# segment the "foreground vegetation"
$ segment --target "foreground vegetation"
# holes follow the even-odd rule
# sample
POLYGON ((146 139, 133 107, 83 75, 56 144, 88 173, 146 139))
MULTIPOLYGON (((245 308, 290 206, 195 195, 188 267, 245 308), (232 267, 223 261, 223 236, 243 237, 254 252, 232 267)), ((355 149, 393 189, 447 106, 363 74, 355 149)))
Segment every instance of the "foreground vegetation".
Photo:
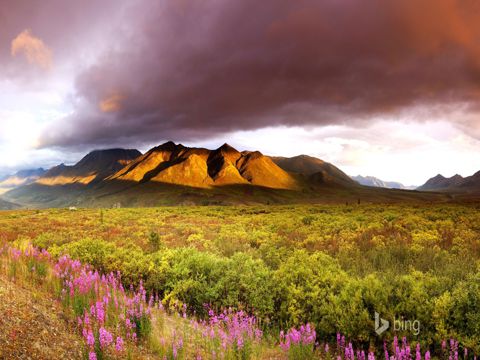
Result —
MULTIPOLYGON (((120 273, 101 274, 88 264, 84 264, 65 255, 55 261, 47 250, 40 250, 29 245, 23 250, 5 244, 0 249, 0 279, 5 276, 18 284, 33 286, 38 290, 43 290, 46 297, 48 291, 56 295, 51 299, 62 302, 64 315, 71 320, 77 320, 77 329, 83 336, 83 359, 94 360, 120 358, 135 359, 156 357, 164 359, 270 359, 329 359, 333 357, 339 360, 365 360, 367 351, 369 360, 376 360, 375 347, 354 349, 353 344, 338 332, 336 342, 331 345, 327 342, 320 343, 313 326, 309 323, 279 334, 279 345, 281 352, 270 348, 275 345, 271 339, 264 339, 256 318, 240 310, 227 309, 217 314, 207 305, 208 320, 200 320, 196 317, 187 318, 187 305, 169 310, 164 308, 157 295, 148 297, 141 281, 136 290, 132 285, 128 291, 123 287, 120 273), (165 329, 166 321, 173 325, 169 331, 165 329)), ((385 341, 382 355, 388 360, 403 360, 412 359, 414 350, 416 360, 431 360, 430 349, 423 354, 419 342, 413 349, 405 337, 401 341, 395 336, 390 348, 385 341)), ((457 341, 450 339, 449 346, 443 340, 440 354, 445 358, 459 359, 459 349, 463 350, 463 357, 468 358, 468 348, 459 346, 457 341)), ((77 357, 69 354, 71 358, 77 357)))
MULTIPOLYGON (((458 206, 344 206, 218 207, 199 207, 144 209, 86 210, 72 211, 56 210, 3 212, 0 216, 0 238, 13 246, 30 243, 41 249, 47 249, 55 260, 66 254, 90 265, 101 273, 121 272, 123 285, 143 283, 146 297, 154 295, 165 310, 186 309, 185 316, 209 320, 209 311, 220 313, 229 308, 253 315, 267 345, 279 343, 278 335, 280 331, 310 323, 318 343, 317 352, 327 343, 337 344, 337 333, 342 333, 353 348, 382 353, 384 342, 395 342, 395 336, 408 338, 437 357, 445 352, 441 344, 445 339, 456 338, 459 342, 456 349, 471 348, 470 356, 480 351, 480 273, 479 269, 480 243, 480 215, 477 208, 458 206), (397 331, 392 326, 380 336, 376 335, 373 315, 376 310, 385 319, 419 320, 420 328, 418 335, 408 328, 397 331)), ((314 344, 309 343, 310 355, 314 344)))

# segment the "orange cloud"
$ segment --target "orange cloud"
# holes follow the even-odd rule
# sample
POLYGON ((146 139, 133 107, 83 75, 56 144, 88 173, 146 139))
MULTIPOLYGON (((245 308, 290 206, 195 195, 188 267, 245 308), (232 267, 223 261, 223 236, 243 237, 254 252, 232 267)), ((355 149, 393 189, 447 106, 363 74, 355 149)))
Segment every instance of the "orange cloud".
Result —
POLYGON ((123 95, 118 93, 114 93, 101 101, 100 100, 99 107, 101 111, 106 113, 111 112, 116 112, 120 110, 124 97, 123 95))
POLYGON ((26 58, 31 64, 35 64, 46 70, 50 69, 52 65, 52 53, 51 51, 40 38, 33 36, 30 30, 28 28, 22 32, 14 39, 12 40, 11 47, 11 52, 12 56, 16 56, 18 54, 23 54, 26 58))

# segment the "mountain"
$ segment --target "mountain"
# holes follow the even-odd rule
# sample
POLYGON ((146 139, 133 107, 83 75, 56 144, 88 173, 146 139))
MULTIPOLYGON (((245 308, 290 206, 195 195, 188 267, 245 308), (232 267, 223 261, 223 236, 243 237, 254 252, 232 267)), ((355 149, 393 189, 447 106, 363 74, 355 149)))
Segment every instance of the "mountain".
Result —
POLYGON ((459 185, 463 182, 464 178, 457 174, 449 178, 445 177, 440 174, 434 177, 429 179, 426 183, 418 188, 420 190, 424 190, 428 191, 433 190, 442 190, 454 187, 459 185))
POLYGON ((247 179, 243 177, 237 167, 237 161, 242 157, 241 153, 226 143, 224 145, 210 153, 207 161, 209 177, 210 176, 216 185, 243 184, 249 183, 247 179))
POLYGON ((480 171, 477 172, 471 176, 467 177, 464 178, 459 187, 459 188, 472 191, 480 191, 480 171))
POLYGON ((4 177, 0 180, 0 194, 4 193, 16 187, 29 184, 35 181, 47 171, 42 168, 32 169, 23 170, 19 171, 12 175, 4 177))
POLYGON ((96 150, 91 152, 76 164, 72 166, 61 164, 50 169, 36 180, 35 183, 39 184, 52 186, 57 185, 78 184, 82 184, 86 185, 91 183, 100 181, 111 175, 142 154, 137 150, 111 149, 106 150, 96 150))
POLYGON ((306 155, 299 155, 291 158, 283 157, 272 157, 272 160, 280 167, 286 171, 303 175, 311 180, 328 184, 334 184, 347 186, 351 186, 355 185, 355 182, 351 180, 349 176, 333 165, 320 159, 306 155))
POLYGON ((59 165, 50 169, 32 183, 20 186, 5 193, 2 198, 9 202, 28 207, 48 207, 81 206, 91 207, 176 205, 183 204, 231 204, 340 202, 350 204, 362 202, 417 201, 444 201, 447 197, 441 194, 415 193, 406 191, 365 187, 360 185, 335 166, 316 158, 304 155, 288 158, 267 156, 258 151, 239 151, 227 144, 213 150, 184 146, 170 141, 153 148, 143 154, 136 150, 113 149, 93 151, 73 166, 59 165))
POLYGON ((480 170, 471 176, 463 177, 457 174, 449 178, 445 177, 440 174, 430 179, 423 185, 418 188, 418 190, 427 191, 442 191, 459 193, 468 192, 480 192, 480 170))
POLYGON ((406 186, 399 182, 389 181, 384 181, 375 177, 371 176, 364 176, 359 175, 355 176, 350 177, 360 184, 366 186, 386 188, 412 190, 416 188, 415 186, 406 186))
POLYGON ((148 182, 154 182, 202 188, 208 188, 213 186, 232 185, 253 185, 281 189, 296 189, 296 179, 279 167, 268 157, 258 152, 240 152, 226 144, 215 150, 210 150, 203 148, 189 148, 172 142, 168 142, 150 150, 105 180, 110 181, 126 181, 143 183, 148 182))

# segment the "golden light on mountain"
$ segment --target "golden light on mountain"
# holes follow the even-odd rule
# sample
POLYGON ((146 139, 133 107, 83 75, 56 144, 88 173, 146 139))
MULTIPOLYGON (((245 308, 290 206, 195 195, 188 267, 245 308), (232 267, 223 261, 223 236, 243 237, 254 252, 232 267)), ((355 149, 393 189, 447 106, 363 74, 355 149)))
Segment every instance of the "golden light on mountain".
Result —
POLYGON ((279 189, 296 189, 298 185, 295 177, 283 170, 268 157, 263 155, 259 152, 253 152, 245 151, 241 153, 226 144, 215 150, 210 150, 202 148, 189 148, 169 142, 152 149, 145 154, 134 160, 124 168, 108 178, 108 180, 143 182, 149 181, 203 188, 227 185, 253 185, 279 189))
POLYGON ((81 184, 86 185, 92 182, 96 178, 97 174, 89 174, 85 176, 80 176, 74 177, 76 176, 69 177, 65 176, 47 177, 42 177, 35 182, 42 185, 53 186, 59 185, 76 184, 81 184))

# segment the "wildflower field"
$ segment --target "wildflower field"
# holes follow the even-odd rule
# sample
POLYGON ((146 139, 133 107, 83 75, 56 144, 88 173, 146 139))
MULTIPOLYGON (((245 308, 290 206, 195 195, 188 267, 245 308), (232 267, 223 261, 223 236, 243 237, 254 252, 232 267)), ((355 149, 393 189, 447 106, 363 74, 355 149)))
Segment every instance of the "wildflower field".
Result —
POLYGON ((174 207, 139 209, 26 210, 0 212, 0 277, 39 291, 61 304, 65 318, 72 322, 72 330, 81 339, 84 359, 136 358, 197 359, 385 359, 475 358, 480 351, 480 210, 473 206, 449 205, 314 205, 238 207, 174 207), (375 311, 392 325, 379 335, 375 331, 375 311), (394 319, 418 321, 418 332, 406 327, 396 329, 394 319))

